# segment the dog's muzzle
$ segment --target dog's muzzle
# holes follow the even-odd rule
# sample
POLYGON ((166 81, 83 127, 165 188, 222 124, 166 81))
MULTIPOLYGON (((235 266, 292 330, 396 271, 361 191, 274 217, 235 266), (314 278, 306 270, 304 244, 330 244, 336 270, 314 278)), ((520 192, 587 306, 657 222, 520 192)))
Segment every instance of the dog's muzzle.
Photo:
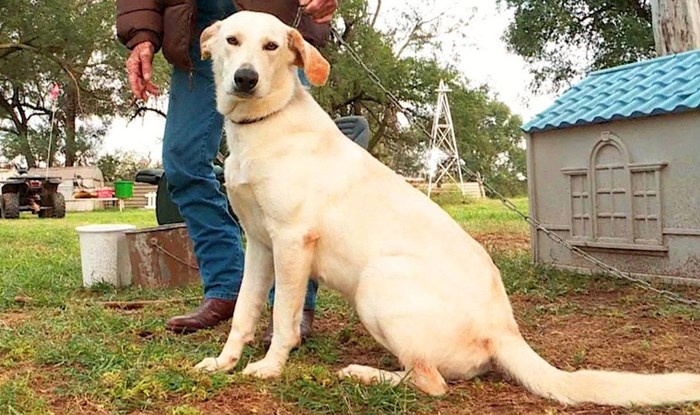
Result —
POLYGON ((234 74, 234 86, 233 90, 235 94, 247 95, 251 95, 258 83, 258 73, 253 69, 249 67, 240 67, 234 74))

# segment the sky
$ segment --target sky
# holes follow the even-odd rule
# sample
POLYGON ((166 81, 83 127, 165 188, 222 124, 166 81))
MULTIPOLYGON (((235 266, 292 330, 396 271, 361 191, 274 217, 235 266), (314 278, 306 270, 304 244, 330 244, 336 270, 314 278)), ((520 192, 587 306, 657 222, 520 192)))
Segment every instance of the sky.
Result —
MULTIPOLYGON (((460 41, 455 50, 460 58, 457 64, 461 72, 475 85, 488 84, 495 97, 509 106, 512 112, 518 114, 526 121, 551 104, 555 97, 547 94, 537 95, 528 89, 531 77, 523 59, 509 52, 501 38, 511 18, 510 13, 497 7, 496 0, 462 0, 458 2, 451 0, 382 0, 382 7, 377 27, 381 28, 399 13, 414 4, 422 4, 422 7, 432 9, 437 14, 445 10, 450 17, 474 15, 464 29, 465 39, 460 41)), ((117 150, 132 151, 149 157, 155 161, 161 158, 161 144, 165 119, 153 113, 129 122, 124 119, 116 119, 105 139, 101 153, 112 152, 117 150)), ((163 110, 167 109, 165 100, 160 100, 156 105, 163 110)), ((376 0, 370 0, 370 4, 376 4, 376 0)))

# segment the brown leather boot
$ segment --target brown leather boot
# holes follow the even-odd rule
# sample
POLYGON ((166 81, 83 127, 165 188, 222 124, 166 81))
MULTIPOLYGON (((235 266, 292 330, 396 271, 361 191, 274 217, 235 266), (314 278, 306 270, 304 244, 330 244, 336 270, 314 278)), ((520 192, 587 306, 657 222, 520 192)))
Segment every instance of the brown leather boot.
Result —
MULTIPOLYGON (((303 310, 301 323, 300 327, 301 341, 302 344, 311 336, 312 332, 312 327, 314 319, 315 314, 314 310, 303 310)), ((270 321, 262 337, 262 343, 265 349, 269 349, 272 340, 273 330, 273 318, 271 313, 270 317, 270 321)))
POLYGON ((232 317, 236 302, 235 300, 205 299, 195 311, 187 315, 172 317, 166 324, 167 329, 179 333, 192 333, 202 329, 212 328, 229 319, 232 317))

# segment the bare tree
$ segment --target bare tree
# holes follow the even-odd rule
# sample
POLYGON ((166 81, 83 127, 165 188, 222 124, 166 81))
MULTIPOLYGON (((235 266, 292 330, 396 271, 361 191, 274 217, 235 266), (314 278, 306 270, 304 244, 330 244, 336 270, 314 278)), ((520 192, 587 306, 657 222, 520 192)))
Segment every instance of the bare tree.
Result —
POLYGON ((700 0, 651 0, 652 9, 654 37, 657 55, 661 56, 689 51, 700 48, 700 0))

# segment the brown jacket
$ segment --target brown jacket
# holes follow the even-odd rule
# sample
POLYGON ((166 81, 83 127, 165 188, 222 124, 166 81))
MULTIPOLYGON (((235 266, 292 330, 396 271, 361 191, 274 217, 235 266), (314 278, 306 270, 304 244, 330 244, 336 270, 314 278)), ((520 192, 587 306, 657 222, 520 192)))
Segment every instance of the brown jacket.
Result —
MULTIPOLYGON (((157 51, 161 48, 166 59, 174 66, 188 70, 192 68, 189 50, 192 42, 199 34, 195 33, 196 11, 197 13, 196 0, 116 0, 117 16, 116 24, 118 39, 130 49, 142 42, 149 41, 154 44, 157 51)), ((290 26, 294 21, 299 3, 299 0, 234 0, 238 9, 243 10, 266 12, 274 15, 290 26)), ((317 24, 308 16, 304 14, 298 28, 308 41, 319 48, 328 40, 330 29, 329 24, 317 24)))

